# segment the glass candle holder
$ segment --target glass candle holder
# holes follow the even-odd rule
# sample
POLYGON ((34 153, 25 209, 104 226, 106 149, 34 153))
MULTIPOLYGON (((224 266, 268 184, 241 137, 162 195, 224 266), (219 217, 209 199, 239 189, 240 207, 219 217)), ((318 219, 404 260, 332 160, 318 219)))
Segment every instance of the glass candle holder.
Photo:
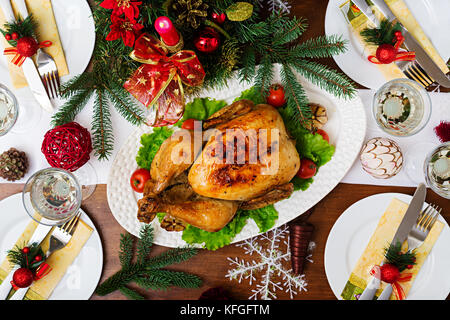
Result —
POLYGON ((429 121, 431 114, 431 100, 428 93, 421 85, 414 81, 407 79, 395 79, 384 84, 375 94, 373 100, 373 114, 376 121, 380 128, 387 133, 396 136, 410 136, 415 134, 422 130, 429 121))

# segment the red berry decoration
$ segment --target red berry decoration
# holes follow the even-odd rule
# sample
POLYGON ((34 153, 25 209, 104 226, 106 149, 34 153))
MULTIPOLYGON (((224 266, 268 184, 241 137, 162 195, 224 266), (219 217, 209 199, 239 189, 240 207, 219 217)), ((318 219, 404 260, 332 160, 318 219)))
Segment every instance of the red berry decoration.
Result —
POLYGON ((36 40, 32 37, 24 37, 17 40, 17 45, 16 47, 19 54, 26 57, 30 57, 34 55, 37 51, 39 47, 39 45, 36 40))
POLYGON ((219 46, 221 41, 219 33, 214 29, 210 27, 207 27, 203 30, 202 30, 194 40, 194 44, 197 50, 203 53, 209 53, 213 52, 218 49, 219 46))
POLYGON ((17 40, 19 37, 18 33, 14 32, 11 34, 11 35, 12 40, 17 40))
POLYGON ((75 122, 71 122, 64 125, 58 126, 50 130, 45 134, 41 149, 50 166, 64 169, 72 172, 78 169, 89 161, 92 148, 91 136, 88 130, 75 122))
POLYGON ((381 280, 388 283, 395 283, 398 278, 400 274, 400 272, 398 268, 395 265, 391 264, 385 264, 380 268, 381 274, 381 280))
POLYGON ((226 18, 226 14, 224 13, 219 13, 213 12, 211 15, 211 17, 212 21, 218 24, 223 24, 225 22, 226 18))
POLYGON ((24 247, 22 250, 22 251, 24 254, 28 254, 30 251, 29 247, 24 247))
POLYGON ((11 34, 7 34, 4 36, 7 41, 13 40, 12 39, 12 35, 11 34))
POLYGON ((36 255, 34 259, 34 261, 38 262, 42 261, 42 256, 38 255, 36 255))
POLYGON ((26 268, 19 268, 14 272, 13 277, 13 281, 15 286, 21 288, 25 288, 29 287, 32 283, 34 278, 33 272, 30 270, 26 268))

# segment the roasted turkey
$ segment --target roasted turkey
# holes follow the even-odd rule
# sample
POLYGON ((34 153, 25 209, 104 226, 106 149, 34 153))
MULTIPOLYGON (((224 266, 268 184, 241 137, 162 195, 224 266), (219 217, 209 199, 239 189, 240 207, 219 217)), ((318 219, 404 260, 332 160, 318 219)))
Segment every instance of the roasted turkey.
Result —
POLYGON ((264 104, 254 105, 250 100, 240 100, 220 110, 203 122, 203 132, 198 140, 194 131, 182 129, 177 131, 162 144, 152 163, 150 172, 152 177, 146 184, 143 198, 138 201, 138 219, 143 222, 150 223, 158 212, 167 213, 160 226, 170 231, 182 231, 186 223, 210 232, 218 231, 229 223, 238 209, 257 209, 289 197, 293 191, 293 186, 290 182, 300 168, 300 158, 295 146, 295 142, 289 136, 281 116, 277 110, 269 105, 264 104))

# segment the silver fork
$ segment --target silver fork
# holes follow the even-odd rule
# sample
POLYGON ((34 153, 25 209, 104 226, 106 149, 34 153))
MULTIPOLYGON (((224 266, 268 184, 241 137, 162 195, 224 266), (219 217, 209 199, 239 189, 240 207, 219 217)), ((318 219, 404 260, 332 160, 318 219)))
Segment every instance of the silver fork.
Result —
POLYGON ((36 57, 37 67, 44 85, 48 94, 50 98, 54 99, 60 95, 60 83, 59 76, 56 64, 53 58, 41 49, 39 49, 37 53, 37 59, 36 57))
MULTIPOLYGON (((48 252, 47 250, 46 255, 46 259, 54 252, 63 248, 68 244, 72 237, 75 231, 79 221, 81 214, 80 210, 74 217, 62 225, 54 228, 51 234, 49 246, 48 252)), ((9 300, 23 300, 29 288, 20 288, 13 294, 9 300)))
MULTIPOLYGON (((422 245, 431 230, 438 218, 442 209, 437 206, 433 204, 429 204, 421 213, 416 221, 416 223, 413 227, 408 235, 407 239, 408 247, 408 251, 412 251, 416 249, 422 245)), ((392 286, 388 285, 381 293, 377 300, 389 300, 392 293, 392 286)))
POLYGON ((416 61, 412 61, 400 61, 396 62, 397 65, 407 77, 411 80, 415 81, 421 85, 425 88, 429 87, 434 81, 416 61))

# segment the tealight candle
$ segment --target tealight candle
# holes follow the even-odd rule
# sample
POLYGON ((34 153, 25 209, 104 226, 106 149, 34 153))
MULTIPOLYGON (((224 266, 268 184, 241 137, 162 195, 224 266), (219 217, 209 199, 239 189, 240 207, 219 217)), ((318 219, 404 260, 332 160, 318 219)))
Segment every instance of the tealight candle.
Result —
POLYGON ((180 36, 169 18, 164 16, 160 16, 162 17, 157 18, 155 22, 155 28, 165 45, 170 46, 175 46, 180 40, 180 36))

